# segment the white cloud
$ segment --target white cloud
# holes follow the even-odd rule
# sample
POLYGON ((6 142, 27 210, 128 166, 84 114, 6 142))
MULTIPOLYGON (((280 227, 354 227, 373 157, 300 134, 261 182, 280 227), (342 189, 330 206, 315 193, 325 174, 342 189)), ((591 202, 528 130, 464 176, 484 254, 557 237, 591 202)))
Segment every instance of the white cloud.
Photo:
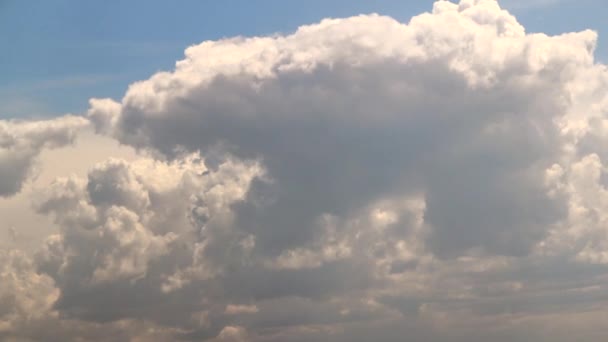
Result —
POLYGON ((130 161, 138 158, 133 149, 126 146, 121 146, 114 140, 94 134, 89 128, 78 133, 78 140, 73 144, 54 149, 46 149, 41 152, 35 163, 35 176, 26 181, 19 193, 10 197, 0 198, 0 249, 10 249, 15 248, 31 253, 40 247, 46 236, 58 232, 59 228, 48 216, 36 213, 31 206, 32 199, 36 199, 57 177, 64 177, 68 175, 86 176, 90 168, 97 163, 101 162, 112 156, 130 161), (11 237, 10 228, 14 229, 17 234, 16 240, 11 237))
POLYGON ((31 174, 34 162, 44 148, 55 148, 67 145, 73 142, 78 131, 87 125, 87 121, 82 118, 71 116, 66 116, 59 118, 41 121, 24 121, 0 120, 0 173, 2 177, 0 181, 0 196, 4 197, 13 195, 20 191, 23 184, 31 174))

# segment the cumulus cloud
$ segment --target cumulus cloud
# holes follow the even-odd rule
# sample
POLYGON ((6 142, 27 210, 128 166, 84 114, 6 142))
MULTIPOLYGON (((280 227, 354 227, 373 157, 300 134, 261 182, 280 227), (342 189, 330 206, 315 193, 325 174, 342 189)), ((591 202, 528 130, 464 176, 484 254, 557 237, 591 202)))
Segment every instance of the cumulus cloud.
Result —
POLYGON ((314 221, 326 214, 344 217, 355 214, 371 202, 404 193, 424 193, 426 204, 426 220, 432 227, 428 245, 438 256, 451 257, 475 248, 507 255, 524 255, 545 235, 545 228, 559 220, 564 204, 546 195, 542 174, 561 153, 560 131, 552 122, 567 114, 567 91, 563 88, 577 68, 592 67, 595 34, 590 31, 556 37, 525 35, 523 27, 494 1, 463 1, 458 5, 447 2, 436 2, 433 13, 414 17, 408 25, 377 15, 325 20, 321 24, 303 27, 290 36, 233 39, 206 43, 186 49, 186 59, 177 63, 174 73, 160 73, 130 87, 121 104, 93 101, 92 118, 102 122, 98 127, 111 130, 122 143, 157 151, 171 159, 183 152, 222 153, 248 160, 262 160, 271 182, 257 181, 237 210, 237 226, 255 235, 261 252, 277 255, 287 248, 310 244, 316 233, 314 221))
POLYGON ((9 329, 13 325, 20 324, 22 320, 29 318, 35 320, 46 313, 58 296, 58 291, 54 287, 52 281, 48 276, 37 274, 35 271, 35 267, 29 259, 18 251, 3 251, 0 255, 0 259, 2 266, 0 277, 2 284, 0 291, 0 334, 4 331, 9 329))
POLYGON ((39 322, 55 322, 60 335, 92 339, 104 326, 121 338, 146 340, 261 341, 403 341, 443 341, 582 340, 606 332, 600 317, 606 317, 608 254, 605 172, 608 100, 608 68, 593 61, 596 33, 589 31, 553 36, 530 34, 494 0, 464 0, 457 4, 438 0, 431 11, 412 18, 407 24, 377 14, 321 21, 284 36, 224 39, 191 46, 173 71, 157 73, 149 79, 132 84, 122 100, 92 99, 87 117, 97 131, 140 150, 140 160, 129 163, 115 158, 97 165, 83 178, 74 176, 58 179, 36 197, 35 210, 53 218, 62 230, 48 238, 34 259, 3 272, 20 281, 6 292, 22 296, 3 300, 4 336, 41 339, 33 333, 27 335, 19 324, 31 309, 21 298, 32 292, 47 308, 39 322), (44 290, 27 290, 36 284, 44 290))
POLYGON ((0 120, 0 172, 2 176, 0 180, 0 196, 7 197, 19 192, 23 184, 32 173, 35 160, 44 148, 57 148, 72 143, 78 131, 88 124, 84 118, 69 116, 65 116, 60 118, 38 121, 24 121, 0 120))
MULTIPOLYGON (((135 318, 144 321, 159 322, 169 326, 181 321, 180 329, 188 331, 200 326, 206 326, 204 301, 210 300, 212 293, 205 295, 204 281, 220 276, 233 264, 243 263, 253 241, 249 235, 230 229, 233 219, 229 205, 245 196, 248 185, 254 177, 263 174, 258 164, 225 160, 213 171, 208 170, 199 156, 191 155, 184 159, 169 163, 144 158, 132 163, 119 160, 109 160, 91 169, 86 179, 75 177, 59 179, 41 193, 36 202, 38 212, 50 215, 62 229, 58 234, 50 236, 36 258, 39 270, 52 278, 60 293, 54 307, 68 317, 96 322, 116 321, 135 318), (150 309, 159 304, 166 307, 161 311, 150 309)), ((250 307, 231 307, 231 314, 241 313, 250 307)), ((208 287, 212 289, 214 283, 209 281, 208 287)))

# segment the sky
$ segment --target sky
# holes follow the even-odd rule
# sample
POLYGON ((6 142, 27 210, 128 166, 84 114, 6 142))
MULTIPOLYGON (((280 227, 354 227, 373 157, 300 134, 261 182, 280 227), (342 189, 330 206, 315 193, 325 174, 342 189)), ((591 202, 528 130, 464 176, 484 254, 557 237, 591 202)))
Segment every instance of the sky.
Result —
MULTIPOLYGON (((404 22, 414 15, 431 10, 433 0, 400 1, 392 0, 359 1, 337 0, 288 1, 272 0, 257 2, 231 0, 219 2, 184 0, 179 5, 159 0, 137 0, 128 2, 113 0, 98 2, 93 1, 59 0, 39 2, 4 0, 0 2, 0 74, 0 118, 60 115, 64 113, 80 113, 86 110, 89 97, 106 97, 119 98, 131 82, 142 79, 159 70, 171 70, 176 60, 182 59, 184 47, 205 41, 235 36, 252 36, 291 32, 301 25, 312 23, 328 17, 346 17, 359 14, 374 13, 386 14, 404 22)), ((552 34, 590 29, 598 31, 600 35, 596 56, 601 60, 608 60, 608 46, 603 37, 608 35, 608 25, 604 19, 608 4, 602 0, 503 0, 501 5, 516 14, 528 31, 552 34)))
POLYGON ((486 342, 596 342, 608 335, 608 96, 605 2, 556 0, 367 1, 269 1, 91 2, 61 0, 41 2, 0 1, 0 288, 0 340, 12 342, 65 341, 348 342, 486 342))

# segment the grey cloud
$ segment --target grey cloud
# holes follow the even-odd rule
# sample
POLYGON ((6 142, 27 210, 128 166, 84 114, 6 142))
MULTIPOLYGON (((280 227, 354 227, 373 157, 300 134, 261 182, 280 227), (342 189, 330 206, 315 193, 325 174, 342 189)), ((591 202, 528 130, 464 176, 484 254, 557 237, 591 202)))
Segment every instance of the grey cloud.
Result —
MULTIPOLYGON (((324 20, 287 36, 229 39, 192 46, 173 72, 162 72, 131 86, 121 101, 94 99, 87 116, 98 132, 140 149, 141 159, 133 163, 113 159, 93 167, 85 179, 73 177, 59 179, 40 194, 35 207, 61 226, 26 268, 28 277, 39 277, 50 296, 37 328, 57 322, 58 335, 95 340, 99 330, 106 326, 117 339, 233 341, 509 341, 578 340, 585 328, 590 339, 604 328, 598 317, 605 317, 606 233, 608 202, 602 148, 606 135, 608 72, 592 60, 596 35, 589 31, 553 37, 529 33, 493 0, 463 0, 459 5, 439 0, 432 10, 404 24, 379 15, 324 20), (157 328, 158 338, 145 334, 157 328)), ((0 313, 28 311, 16 298, 4 296, 0 313)), ((25 336, 22 316, 14 315, 4 336, 25 336)))
POLYGON ((93 168, 86 179, 73 178, 59 179, 42 193, 36 206, 40 212, 52 215, 62 228, 61 233, 50 237, 36 259, 39 271, 52 277, 60 294, 52 307, 67 318, 85 320, 96 324, 121 320, 133 319, 190 329, 191 316, 200 310, 206 297, 218 292, 215 282, 198 282, 196 287, 187 285, 194 280, 212 277, 224 268, 227 261, 246 252, 246 245, 241 254, 236 249, 232 255, 211 251, 207 261, 205 243, 224 248, 236 239, 247 240, 244 236, 233 236, 230 241, 219 228, 227 228, 223 220, 231 220, 226 206, 245 194, 247 183, 260 171, 256 164, 245 164, 226 161, 215 171, 208 172, 200 158, 193 156, 175 163, 166 163, 145 159, 129 164, 120 160, 110 160, 93 168), (200 215, 206 216, 204 225, 198 225, 200 215), (179 283, 182 272, 187 275, 184 284, 179 283), (166 308, 160 311, 153 309, 159 305, 166 308))

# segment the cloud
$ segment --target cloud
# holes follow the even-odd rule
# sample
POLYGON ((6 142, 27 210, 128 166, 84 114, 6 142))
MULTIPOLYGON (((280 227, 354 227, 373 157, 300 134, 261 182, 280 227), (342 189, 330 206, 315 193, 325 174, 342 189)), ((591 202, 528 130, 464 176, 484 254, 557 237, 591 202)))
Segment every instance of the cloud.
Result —
POLYGON ((243 342, 248 341, 247 334, 245 330, 242 327, 228 326, 222 329, 222 330, 214 341, 218 341, 239 342, 243 342))
POLYGON ((53 309, 53 304, 61 293, 55 286, 52 279, 46 275, 38 273, 36 269, 36 263, 26 255, 16 250, 4 251, 0 252, 0 281, 2 285, 0 289, 0 338, 4 341, 49 341, 56 342, 75 339, 89 341, 143 340, 166 341, 171 341, 170 337, 176 333, 173 329, 160 327, 150 323, 130 320, 104 324, 89 323, 81 321, 73 321, 61 316, 59 312, 53 309))
POLYGON ((58 234, 50 236, 36 258, 40 270, 52 278, 61 294, 54 307, 70 317, 102 322, 133 318, 144 320, 160 321, 167 325, 174 324, 176 319, 183 319, 183 329, 192 329, 191 316, 196 316, 201 309, 199 301, 192 301, 192 296, 203 296, 201 285, 187 287, 191 282, 206 280, 221 274, 231 261, 236 262, 245 257, 249 237, 229 230, 231 221, 230 204, 244 196, 248 182, 262 171, 255 163, 224 162, 214 171, 208 171, 200 158, 194 155, 174 163, 160 162, 144 158, 132 163, 111 159, 91 169, 86 179, 75 177, 58 179, 39 196, 36 205, 38 211, 52 216, 62 229, 58 234), (148 308, 160 298, 167 308, 160 312, 148 308), (234 246, 230 252, 225 251, 226 243, 233 244, 241 240, 242 247, 234 246), (124 305, 116 306, 121 301, 124 305))
POLYGON ((132 84, 122 100, 92 99, 86 116, 98 132, 140 150, 138 161, 107 160, 90 169, 85 177, 62 177, 40 191, 34 204, 38 213, 50 216, 61 229, 49 237, 33 259, 2 271, 19 282, 8 290, 22 296, 4 300, 3 336, 39 340, 44 327, 53 325, 58 337, 96 340, 106 328, 114 339, 233 341, 391 341, 448 341, 579 340, 604 333, 607 263, 605 155, 608 70, 593 60, 596 33, 589 31, 553 36, 530 34, 493 0, 464 0, 457 4, 441 1, 406 24, 376 14, 322 21, 285 36, 224 39, 191 46, 173 71, 156 73, 149 79, 132 84), (46 294, 41 317, 27 322, 26 297, 46 294))
POLYGON ((84 118, 70 116, 66 116, 58 118, 40 121, 26 121, 0 120, 0 173, 2 177, 0 181, 0 196, 7 197, 19 192, 23 184, 32 173, 34 164, 37 157, 43 149, 49 149, 61 147, 72 143, 78 131, 88 124, 84 118))
POLYGON ((17 251, 3 251, 0 255, 2 266, 0 277, 3 285, 0 294, 0 332, 14 324, 17 324, 28 316, 35 320, 40 315, 44 315, 48 309, 56 299, 58 292, 54 287, 52 281, 48 276, 37 274, 33 265, 24 255, 17 251))
POLYGON ((234 39, 210 42, 189 48, 173 73, 161 73, 131 86, 120 105, 94 102, 90 116, 102 130, 110 129, 121 142, 145 149, 152 149, 172 159, 183 151, 233 155, 248 160, 261 160, 268 171, 269 182, 255 181, 247 199, 236 207, 239 228, 255 235, 260 251, 277 255, 287 248, 310 244, 316 233, 314 221, 327 214, 343 217, 355 214, 371 202, 403 193, 423 193, 426 201, 426 221, 433 227, 428 246, 442 257, 455 256, 475 248, 508 255, 525 254, 544 236, 546 227, 558 221, 565 205, 547 195, 542 180, 545 171, 560 154, 560 131, 550 123, 566 113, 567 104, 558 100, 568 95, 561 87, 568 79, 557 70, 591 66, 595 33, 585 32, 556 37, 525 35, 523 27, 508 13, 500 9, 494 1, 464 1, 459 5, 438 1, 433 13, 414 17, 408 26, 378 15, 326 20, 317 25, 303 27, 291 36, 234 39), (258 205, 263 196, 265 205, 258 205))

